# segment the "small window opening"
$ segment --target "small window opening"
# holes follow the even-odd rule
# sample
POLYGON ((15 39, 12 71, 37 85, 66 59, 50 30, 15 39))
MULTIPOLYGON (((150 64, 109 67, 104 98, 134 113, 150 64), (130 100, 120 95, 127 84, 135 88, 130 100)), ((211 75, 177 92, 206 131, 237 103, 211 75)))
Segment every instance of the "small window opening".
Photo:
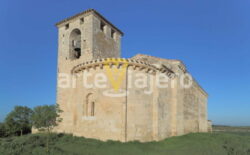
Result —
MULTIPOLYGON (((86 111, 85 112, 85 114, 82 114, 88 117, 91 116, 95 116, 95 102, 93 98, 93 94, 91 93, 89 93, 86 97, 86 103, 85 110, 82 110, 84 111, 82 112, 86 111)), ((84 109, 84 106, 83 104, 83 109, 84 109)))
POLYGON ((72 40, 72 44, 74 52, 74 56, 76 59, 80 58, 81 54, 81 41, 79 40, 72 40))
POLYGON ((84 17, 80 18, 80 24, 83 24, 84 22, 84 17))
POLYGON ((114 40, 115 38, 115 32, 112 28, 111 30, 111 36, 114 40))
POLYGON ((92 102, 91 105, 91 116, 94 116, 95 114, 95 102, 92 102))
POLYGON ((105 23, 103 22, 102 21, 100 27, 101 31, 105 32, 104 31, 105 23))
POLYGON ((69 29, 69 24, 66 24, 65 27, 65 29, 69 29))

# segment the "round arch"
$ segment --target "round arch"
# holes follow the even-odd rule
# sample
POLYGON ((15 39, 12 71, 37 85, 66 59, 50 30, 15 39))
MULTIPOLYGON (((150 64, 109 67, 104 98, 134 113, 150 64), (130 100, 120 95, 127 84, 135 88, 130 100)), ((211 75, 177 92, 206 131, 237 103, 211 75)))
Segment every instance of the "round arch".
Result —
POLYGON ((82 42, 81 35, 81 31, 79 29, 75 29, 70 33, 69 42, 69 57, 71 60, 78 59, 81 57, 81 51, 82 53, 81 46, 82 42))
POLYGON ((89 93, 86 95, 85 104, 86 104, 85 107, 85 116, 95 116, 95 99, 93 93, 89 93))

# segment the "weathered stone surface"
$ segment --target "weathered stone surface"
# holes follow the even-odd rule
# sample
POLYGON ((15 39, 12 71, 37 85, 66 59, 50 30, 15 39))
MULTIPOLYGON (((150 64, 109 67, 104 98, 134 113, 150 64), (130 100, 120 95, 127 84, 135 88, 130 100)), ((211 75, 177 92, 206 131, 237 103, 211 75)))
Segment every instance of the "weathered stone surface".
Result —
POLYGON ((194 80, 191 88, 183 88, 180 83, 182 74, 188 73, 185 66, 180 60, 175 60, 163 59, 140 54, 130 59, 114 59, 120 57, 120 42, 122 33, 109 22, 101 17, 94 11, 81 14, 57 24, 59 32, 58 63, 58 75, 57 102, 63 111, 61 115, 63 120, 55 130, 57 132, 71 133, 77 136, 81 136, 103 140, 118 140, 123 142, 137 140, 144 142, 161 140, 167 137, 181 135, 192 132, 206 132, 211 130, 211 124, 207 120, 207 94, 194 80), (130 86, 136 82, 135 77, 140 74, 144 75, 149 79, 156 81, 157 76, 162 73, 169 77, 168 83, 170 84, 168 88, 160 88, 154 83, 149 86, 142 88, 130 86), (81 31, 81 54, 80 58, 70 58, 70 54, 72 50, 70 38, 71 32, 77 29, 81 31), (95 83, 96 79, 94 77, 101 74, 106 75, 108 78, 105 88, 87 88, 82 86, 83 80, 82 75, 91 74, 91 78, 86 81, 89 83, 95 83), (114 83, 110 78, 109 72, 111 72, 113 77, 118 76, 121 82, 119 88, 121 90, 125 90, 125 95, 113 97, 105 95, 104 93, 114 89, 114 83), (70 87, 64 88, 59 86, 60 76, 63 72, 76 80, 70 87), (101 27, 104 22, 105 26, 101 27))

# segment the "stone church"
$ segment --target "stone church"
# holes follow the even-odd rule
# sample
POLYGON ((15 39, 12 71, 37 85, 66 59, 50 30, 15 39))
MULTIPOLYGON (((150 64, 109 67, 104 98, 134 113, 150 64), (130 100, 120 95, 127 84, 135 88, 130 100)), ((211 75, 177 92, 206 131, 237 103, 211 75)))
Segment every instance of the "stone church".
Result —
POLYGON ((193 132, 206 132, 211 131, 211 122, 207 120, 207 101, 208 95, 190 75, 187 70, 184 64, 179 60, 164 59, 142 54, 138 54, 131 58, 121 58, 121 38, 125 34, 95 10, 90 9, 62 21, 56 24, 58 31, 58 50, 57 103, 63 111, 61 114, 62 122, 55 129, 56 132, 68 133, 78 136, 103 140, 116 140, 124 142, 137 140, 142 142, 153 141, 158 141, 168 137, 181 135, 193 132))

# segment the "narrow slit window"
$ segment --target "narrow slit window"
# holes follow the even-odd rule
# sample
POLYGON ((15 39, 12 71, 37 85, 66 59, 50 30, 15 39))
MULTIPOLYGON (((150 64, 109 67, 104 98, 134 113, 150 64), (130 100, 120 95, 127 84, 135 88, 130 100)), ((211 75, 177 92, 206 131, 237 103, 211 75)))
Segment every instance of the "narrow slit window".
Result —
POLYGON ((91 105, 91 116, 94 116, 95 114, 95 102, 92 102, 91 105))

